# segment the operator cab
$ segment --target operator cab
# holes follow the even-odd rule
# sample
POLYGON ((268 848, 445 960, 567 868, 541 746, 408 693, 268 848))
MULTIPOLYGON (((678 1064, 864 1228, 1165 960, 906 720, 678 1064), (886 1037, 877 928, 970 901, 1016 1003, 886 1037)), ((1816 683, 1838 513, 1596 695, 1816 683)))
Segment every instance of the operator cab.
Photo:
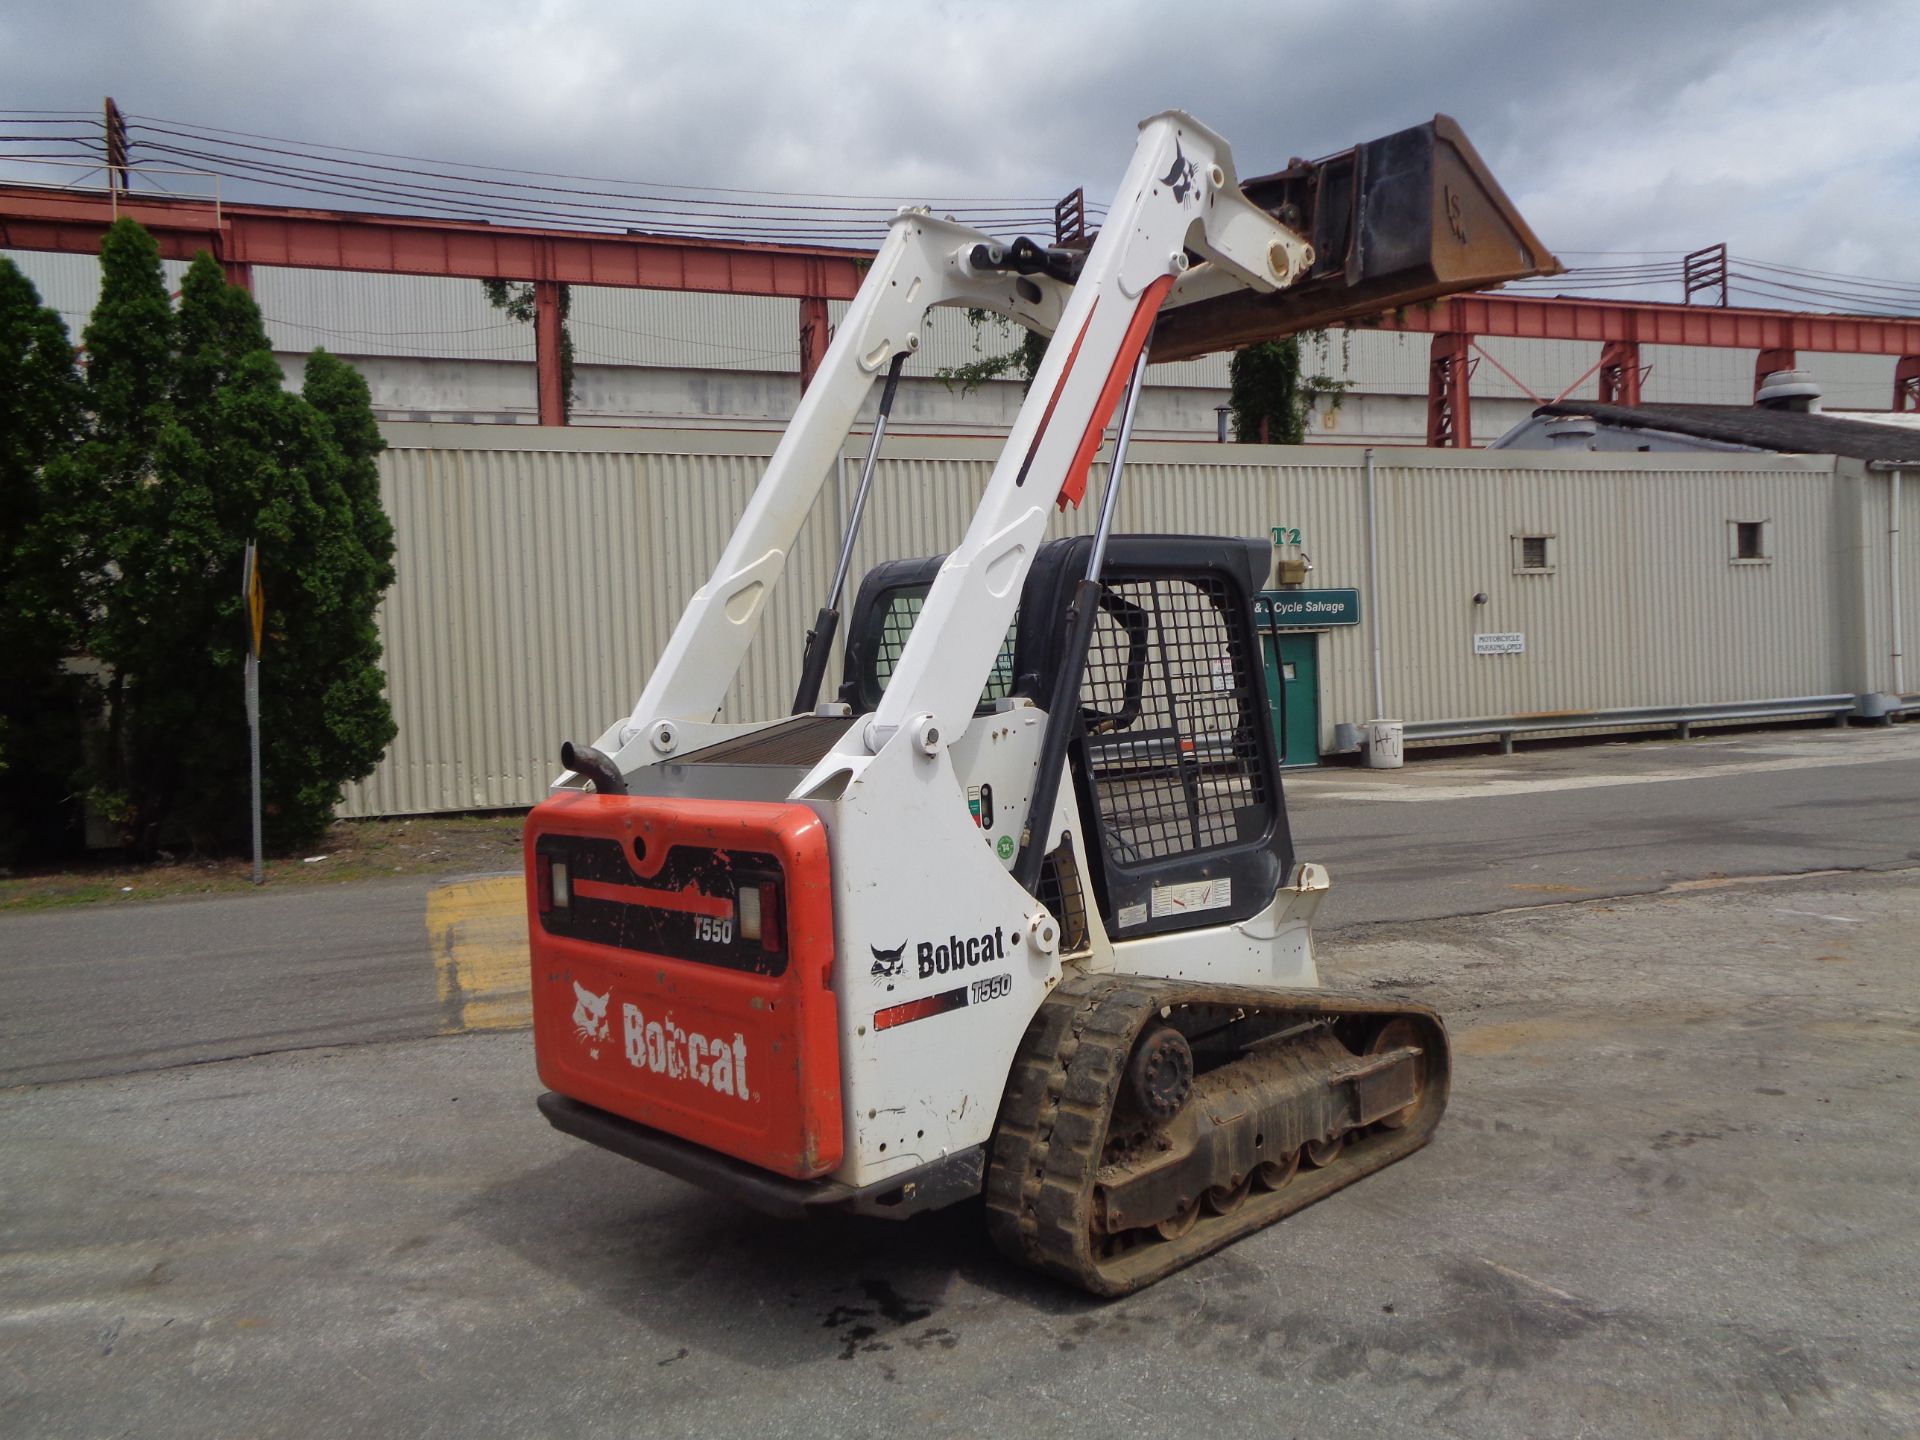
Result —
MULTIPOLYGON (((1062 923, 1069 949, 1075 931, 1073 874, 1084 868, 1106 929, 1116 941, 1241 920, 1264 910, 1294 864, 1251 602, 1271 564, 1266 541, 1167 535, 1112 536, 1104 561, 1100 607, 1082 676, 1080 717, 1068 756, 1084 833, 1098 837, 1098 853, 1070 865, 1065 855, 1050 855, 1039 897, 1062 923)), ((1068 604, 1090 558, 1091 537, 1050 540, 1038 549, 1014 617, 975 710, 983 716, 1023 699, 1045 706, 1066 645, 1068 604)), ((840 698, 858 715, 876 709, 945 556, 886 562, 867 573, 859 588, 850 621, 840 698)))

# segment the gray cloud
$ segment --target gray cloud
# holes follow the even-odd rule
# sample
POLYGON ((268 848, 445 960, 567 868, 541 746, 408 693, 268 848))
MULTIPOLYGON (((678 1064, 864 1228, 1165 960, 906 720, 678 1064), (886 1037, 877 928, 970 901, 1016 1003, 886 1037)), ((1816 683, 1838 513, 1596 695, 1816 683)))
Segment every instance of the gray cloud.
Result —
POLYGON ((1444 110, 1459 119, 1542 236, 1564 251, 1680 250, 1726 238, 1738 254, 1920 280, 1920 8, 1909 4, 1614 0, 1606 5, 1497 0, 1445 5, 1402 0, 1165 6, 1122 0, 1097 5, 837 3, 584 4, 584 0, 278 0, 204 0, 199 4, 45 4, 0 15, 0 93, 10 106, 91 108, 108 92, 130 111, 311 140, 500 165, 678 183, 897 195, 1057 195, 1079 183, 1102 199, 1124 166, 1135 121, 1158 108, 1186 107, 1230 137, 1246 173, 1343 147, 1444 110))

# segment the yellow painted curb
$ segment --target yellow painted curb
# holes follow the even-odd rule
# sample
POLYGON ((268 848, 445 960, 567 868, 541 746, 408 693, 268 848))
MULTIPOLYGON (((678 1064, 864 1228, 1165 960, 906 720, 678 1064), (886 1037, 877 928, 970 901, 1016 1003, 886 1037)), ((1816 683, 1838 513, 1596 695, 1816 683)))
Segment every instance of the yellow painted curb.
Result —
POLYGON ((442 885, 427 892, 426 922, 443 1013, 442 1033, 522 1027, 531 1024, 529 959, 525 879, 517 875, 442 885))

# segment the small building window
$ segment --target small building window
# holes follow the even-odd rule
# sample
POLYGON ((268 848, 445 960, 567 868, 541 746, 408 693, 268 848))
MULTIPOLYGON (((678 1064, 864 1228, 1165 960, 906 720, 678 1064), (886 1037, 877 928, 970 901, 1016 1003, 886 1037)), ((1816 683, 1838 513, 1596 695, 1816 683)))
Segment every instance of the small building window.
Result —
POLYGON ((1512 537, 1513 552, 1512 563, 1514 574, 1550 574, 1555 570, 1557 562, 1556 536, 1542 534, 1517 534, 1512 537))
POLYGON ((1732 563, 1765 564, 1773 559, 1773 527, 1770 521, 1737 521, 1729 521, 1730 559, 1732 563))

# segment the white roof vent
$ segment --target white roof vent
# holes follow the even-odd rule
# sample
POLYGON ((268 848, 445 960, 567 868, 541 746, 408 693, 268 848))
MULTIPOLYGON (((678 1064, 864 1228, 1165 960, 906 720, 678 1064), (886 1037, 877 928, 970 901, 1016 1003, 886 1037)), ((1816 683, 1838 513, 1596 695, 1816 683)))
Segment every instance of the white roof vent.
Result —
POLYGON ((1599 426, 1591 416, 1558 416, 1548 420, 1543 429, 1551 449, 1567 451, 1591 451, 1595 448, 1594 441, 1599 426))
POLYGON ((1821 388, 1809 372, 1795 369, 1773 372, 1763 381, 1755 397, 1755 404, 1762 408, 1810 413, 1817 413, 1820 409, 1821 388))

